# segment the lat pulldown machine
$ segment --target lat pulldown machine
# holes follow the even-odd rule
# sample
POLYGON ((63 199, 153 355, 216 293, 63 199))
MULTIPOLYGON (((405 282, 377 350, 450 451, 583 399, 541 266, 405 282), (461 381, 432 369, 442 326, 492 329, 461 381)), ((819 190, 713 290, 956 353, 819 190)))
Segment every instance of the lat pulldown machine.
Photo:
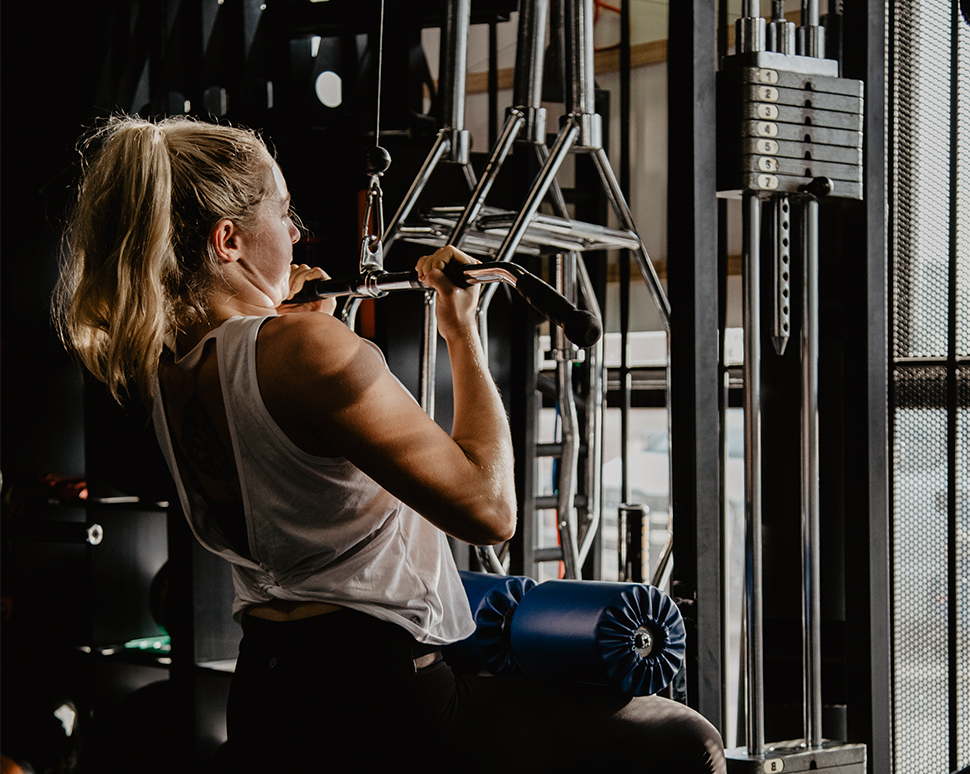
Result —
MULTIPOLYGON (((361 275, 338 293, 372 297, 387 290, 413 286, 408 278, 383 276, 383 254, 399 239, 436 246, 450 244, 493 257, 490 276, 509 282, 520 269, 498 270, 516 254, 556 254, 556 284, 560 295, 571 302, 580 297, 590 319, 601 317, 591 282, 578 253, 586 250, 631 249, 667 328, 670 306, 602 146, 601 121, 594 104, 592 0, 568 0, 565 6, 566 114, 562 117, 560 133, 550 149, 545 146, 545 112, 540 103, 548 0, 524 0, 520 7, 513 105, 508 111, 506 123, 487 160, 481 178, 477 179, 468 159, 469 138, 464 126, 464 73, 471 0, 449 0, 442 35, 442 83, 444 125, 386 231, 380 218, 362 246, 361 275), (568 153, 572 151, 591 154, 605 194, 623 228, 615 229, 571 219, 555 177, 568 153), (516 143, 530 147, 542 166, 521 207, 511 212, 485 206, 486 198, 506 158, 516 143), (464 207, 431 207, 409 221, 416 204, 440 161, 462 165, 472 194, 464 207), (539 206, 548 195, 556 215, 539 214, 539 206)), ((528 551, 534 561, 563 561, 565 578, 578 578, 598 530, 601 508, 603 349, 597 332, 596 343, 577 341, 568 328, 557 328, 553 336, 553 356, 557 363, 556 386, 562 422, 561 443, 536 445, 536 453, 560 457, 557 495, 535 498, 536 508, 555 507, 560 546, 552 549, 536 548, 528 551), (586 421, 581 429, 572 384, 572 367, 579 355, 567 339, 589 348, 584 363, 590 382, 586 421), (586 446, 586 498, 577 498, 580 450, 586 446), (581 500, 586 516, 585 530, 580 530, 576 501, 581 500)), ((436 343, 433 294, 426 293, 420 388, 422 406, 433 416, 436 343)), ((371 158, 368 209, 379 214, 380 188, 378 181, 390 159, 371 158)), ((490 546, 479 550, 484 567, 500 574, 507 572, 505 563, 490 546)), ((481 297, 479 315, 483 341, 487 343, 486 313, 496 288, 487 287, 481 297)), ((343 316, 352 324, 356 305, 347 304, 343 316)))
POLYGON ((824 58, 825 28, 820 25, 817 0, 802 1, 801 28, 784 19, 784 0, 774 0, 771 23, 760 16, 759 3, 744 0, 741 18, 736 23, 736 54, 725 58, 718 75, 719 192, 741 195, 743 216, 743 265, 745 468, 745 609, 744 622, 746 746, 727 751, 730 772, 833 771, 862 774, 866 771, 866 746, 822 740, 820 588, 819 584, 818 313, 818 200, 821 196, 862 199, 862 141, 863 83, 839 77, 839 62, 824 58), (804 739, 766 746, 764 736, 761 505, 761 289, 760 266, 764 250, 770 258, 772 313, 769 335, 778 356, 784 353, 791 331, 791 292, 799 287, 791 275, 791 246, 796 242, 802 265, 800 338, 801 394, 801 452, 802 592, 804 739), (793 216, 798 216, 802 228, 796 238, 791 228, 793 216))

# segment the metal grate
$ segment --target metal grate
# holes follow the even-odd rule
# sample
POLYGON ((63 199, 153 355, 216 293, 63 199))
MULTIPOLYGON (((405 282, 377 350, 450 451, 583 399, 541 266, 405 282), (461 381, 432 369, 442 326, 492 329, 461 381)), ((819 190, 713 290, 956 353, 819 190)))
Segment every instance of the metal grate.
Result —
POLYGON ((894 357, 945 357, 947 352, 950 172, 949 114, 950 108, 950 3, 945 0, 904 0, 896 2, 894 153, 895 193, 895 336, 894 357))
POLYGON ((957 131, 961 145, 955 162, 957 184, 956 221, 957 284, 956 355, 964 357, 970 356, 970 75, 970 23, 960 23, 957 28, 958 40, 956 71, 965 75, 957 83, 957 131))
POLYGON ((895 376, 897 406, 894 425, 893 617, 894 641, 894 771, 903 774, 946 771, 949 759, 947 734, 948 716, 947 621, 946 597, 947 561, 946 509, 939 506, 945 498, 947 479, 946 378, 945 367, 899 370, 895 376))
POLYGON ((957 383, 959 407, 957 414, 957 474, 956 478, 957 494, 956 571, 957 622, 956 654, 957 658, 957 674, 963 676, 957 683, 957 741, 958 759, 963 765, 970 761, 970 596, 970 367, 964 367, 957 370, 957 383))
MULTIPOLYGON (((970 366, 957 368, 957 379, 956 518, 956 578, 957 618, 956 623, 957 695, 956 700, 957 722, 957 755, 960 766, 970 763, 970 366)), ((957 182, 956 223, 956 256, 957 260, 955 348, 957 357, 970 357, 970 147, 970 77, 964 77, 970 70, 970 24, 958 24, 957 72, 965 74, 957 83, 957 132, 961 142, 955 165, 957 182)))
POLYGON ((894 773, 926 774, 956 770, 970 763, 970 587, 970 166, 970 78, 953 76, 970 71, 970 29, 960 20, 953 0, 895 0, 893 4, 893 231, 894 395, 893 420, 893 659, 894 773))

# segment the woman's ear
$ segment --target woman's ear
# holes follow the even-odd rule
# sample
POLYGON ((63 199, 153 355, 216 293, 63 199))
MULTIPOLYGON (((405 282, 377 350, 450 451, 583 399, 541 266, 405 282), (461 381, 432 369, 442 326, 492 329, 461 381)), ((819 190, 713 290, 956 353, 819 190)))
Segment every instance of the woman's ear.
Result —
POLYGON ((238 261, 239 257, 239 229, 230 219, 222 219, 216 226, 212 235, 212 240, 215 251, 220 260, 228 263, 238 261))

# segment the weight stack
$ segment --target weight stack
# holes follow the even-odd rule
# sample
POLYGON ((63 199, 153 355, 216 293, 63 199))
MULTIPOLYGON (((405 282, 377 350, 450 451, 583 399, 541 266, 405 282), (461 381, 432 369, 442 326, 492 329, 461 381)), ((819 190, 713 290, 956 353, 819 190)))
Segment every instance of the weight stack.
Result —
POLYGON ((718 147, 724 151, 718 155, 717 191, 749 191, 784 194, 810 193, 838 198, 863 199, 863 176, 862 152, 864 103, 863 82, 839 77, 837 61, 761 51, 726 57, 717 77, 718 147))
POLYGON ((745 747, 725 750, 728 774, 777 774, 781 772, 792 772, 817 771, 832 774, 866 774, 866 746, 862 744, 850 744, 823 740, 821 748, 807 748, 800 739, 768 746, 761 756, 750 756, 745 747))

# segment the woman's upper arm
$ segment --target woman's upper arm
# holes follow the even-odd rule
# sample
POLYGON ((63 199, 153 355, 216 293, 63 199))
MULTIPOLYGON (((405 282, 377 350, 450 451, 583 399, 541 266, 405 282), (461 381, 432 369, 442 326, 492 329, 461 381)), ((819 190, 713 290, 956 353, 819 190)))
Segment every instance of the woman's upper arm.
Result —
POLYGON ((275 326, 275 334, 266 342, 274 348, 267 364, 272 383, 290 393, 292 409, 305 414, 306 427, 390 492, 447 532, 472 544, 494 543, 508 538, 514 521, 514 504, 501 494, 507 490, 503 465, 511 461, 496 461, 496 465, 475 463, 421 408, 393 376, 371 346, 335 319, 313 314, 292 316, 289 325, 275 326))

